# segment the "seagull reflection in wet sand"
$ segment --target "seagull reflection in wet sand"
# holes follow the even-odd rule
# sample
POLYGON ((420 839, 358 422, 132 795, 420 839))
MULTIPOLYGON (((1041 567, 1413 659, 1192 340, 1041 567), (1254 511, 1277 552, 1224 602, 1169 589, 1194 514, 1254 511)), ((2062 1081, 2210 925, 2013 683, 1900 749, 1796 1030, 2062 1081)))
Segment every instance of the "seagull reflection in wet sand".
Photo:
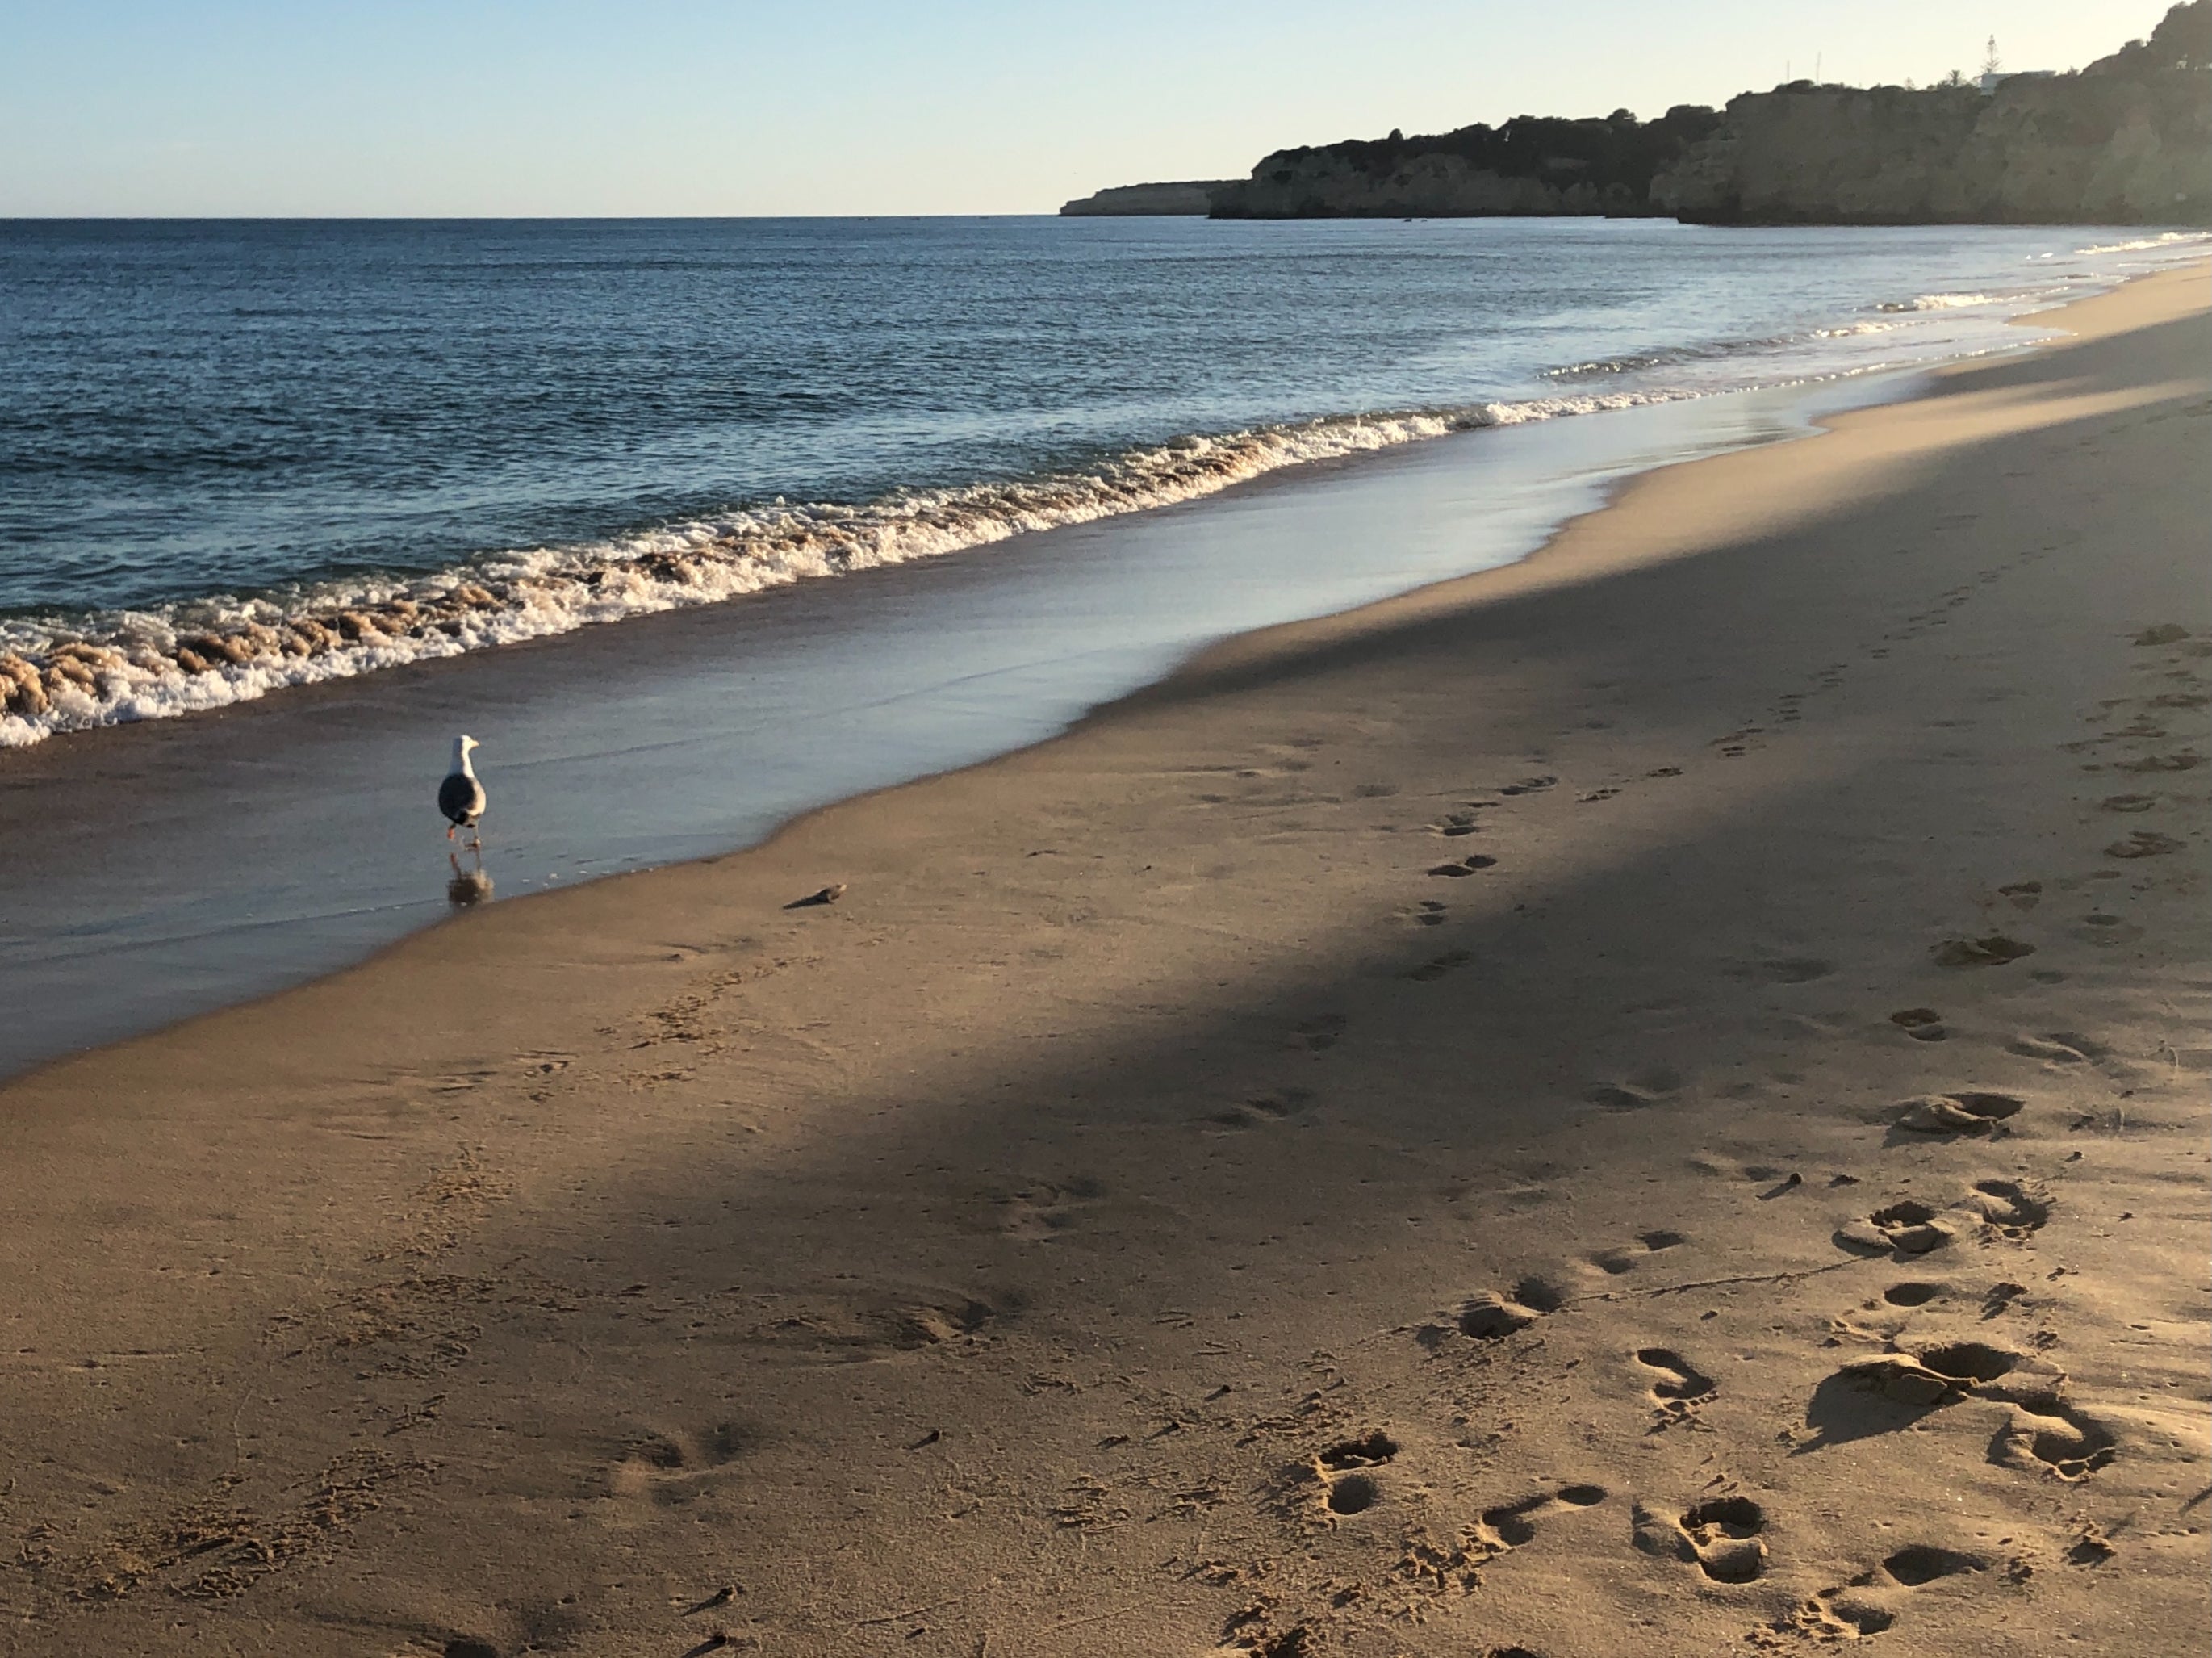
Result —
POLYGON ((466 908, 490 899, 494 892, 494 881, 481 866, 480 850, 471 849, 476 860, 471 868, 464 869, 456 853, 448 853, 452 873, 445 891, 448 902, 456 908, 466 908))

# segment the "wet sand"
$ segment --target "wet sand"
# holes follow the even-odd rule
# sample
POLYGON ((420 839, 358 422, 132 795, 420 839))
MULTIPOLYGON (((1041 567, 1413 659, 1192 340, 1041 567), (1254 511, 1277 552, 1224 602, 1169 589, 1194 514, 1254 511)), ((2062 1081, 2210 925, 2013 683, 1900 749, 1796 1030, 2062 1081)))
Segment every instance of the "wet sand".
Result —
POLYGON ((1946 375, 1919 400, 1843 417, 1828 435, 1652 473, 1528 561, 1334 619, 1245 637, 1042 747, 816 813, 755 851, 477 911, 313 985, 57 1065, 0 1089, 9 1316, 0 1364, 7 1640, 61 1653, 607 1654, 1706 1653, 1874 1637, 1895 1654, 2197 1653, 2207 1633, 2205 677, 2212 634, 2200 474, 2212 413, 2203 270, 2075 307, 2075 343, 1946 375))
POLYGON ((494 804, 482 869, 501 901, 592 877, 724 853, 760 842, 801 812, 1042 741, 1097 707, 1159 679, 1205 645, 1253 628, 1330 613, 1522 558, 1619 480, 1662 464, 1802 433, 1821 410, 1899 394, 1898 376, 1870 376, 1814 389, 1782 388, 1486 430, 1272 474, 1207 499, 712 606, 291 691, 196 718, 146 721, 0 753, 0 997, 21 1014, 0 1023, 0 1075, 319 978, 441 917, 451 873, 431 793, 456 732, 479 737, 494 804))

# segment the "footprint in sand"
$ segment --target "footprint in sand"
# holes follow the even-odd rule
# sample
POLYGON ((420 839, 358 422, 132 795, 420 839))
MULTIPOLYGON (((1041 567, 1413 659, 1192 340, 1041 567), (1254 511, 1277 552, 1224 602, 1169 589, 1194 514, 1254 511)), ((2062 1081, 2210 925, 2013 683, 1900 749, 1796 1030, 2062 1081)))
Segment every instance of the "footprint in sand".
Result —
MULTIPOLYGON (((1882 1304, 1899 1309, 1914 1310, 1938 1301, 1950 1301, 1957 1293, 1953 1284, 1941 1281, 1906 1280, 1891 1285, 1883 1290, 1880 1303, 1870 1300, 1863 1304, 1869 1311, 1878 1310, 1882 1304)), ((1984 1322, 2000 1317, 2027 1293, 2024 1285, 2007 1281, 1993 1284, 1982 1296, 1978 1311, 1984 1322)))
POLYGON ((1883 1301, 1892 1306, 1905 1308, 1917 1308, 1948 1294, 1947 1287, 1942 1283, 1924 1281, 1904 1281, 1888 1287, 1883 1293, 1883 1301))
POLYGON ((1669 1229, 1656 1228, 1638 1234, 1636 1246, 1609 1248, 1591 1253, 1584 1258, 1591 1265, 1609 1276, 1620 1276, 1633 1271, 1651 1255, 1678 1247, 1686 1241, 1684 1234, 1669 1229))
POLYGON ((1479 826, 1473 814, 1447 814, 1428 826, 1431 832, 1445 838, 1461 838, 1478 832, 1479 826))
POLYGON ((1583 1097, 1590 1103, 1612 1111, 1636 1111, 1652 1106, 1682 1088, 1685 1080, 1680 1073, 1662 1066, 1640 1073, 1620 1082, 1603 1084, 1590 1088, 1583 1097))
POLYGON ((2105 1425, 2079 1410, 2053 1399, 2033 1408, 2015 1403, 2010 1420, 1997 1431, 1988 1449, 1989 1462, 2075 1484, 2110 1464, 2118 1454, 2118 1437, 2105 1425))
POLYGON ((631 1442, 611 1474, 610 1487, 617 1496, 647 1497, 665 1506, 680 1506, 702 1495, 713 1476, 753 1451, 760 1442, 759 1431, 745 1423, 728 1420, 697 1432, 677 1429, 656 1432, 631 1442))
POLYGON ((1332 1516, 1347 1516, 1364 1512, 1382 1499, 1382 1489, 1372 1472, 1391 1463, 1400 1450, 1398 1443, 1386 1433, 1378 1429, 1358 1437, 1339 1442, 1317 1453, 1299 1472, 1311 1478, 1322 1507, 1332 1516))
POLYGON ((2008 1051, 2022 1056, 2040 1059, 2055 1065, 2071 1065, 2091 1063, 2110 1057, 2111 1048, 2076 1032, 2052 1032, 2039 1034, 2024 1032, 2015 1035, 2007 1045, 2008 1051))
POLYGON ((1717 1395, 1717 1384, 1675 1350, 1654 1346, 1639 1349, 1634 1356, 1638 1364, 1655 1375, 1648 1390, 1655 1408, 1654 1433, 1694 1417, 1697 1406, 1717 1395))
POLYGON ((1901 1258, 1927 1254, 1953 1241, 1954 1229, 1938 1218, 1936 1210, 1915 1200, 1903 1200, 1845 1224, 1834 1233, 1833 1240, 1839 1248, 1862 1255, 1893 1254, 1901 1258))
POLYGON ((2162 755, 2148 755, 2117 763, 2115 769, 2133 773, 2158 773, 2187 771, 2206 764, 2205 757, 2191 751, 2178 751, 2162 755))
POLYGON ((1559 781, 1557 776, 1540 775, 1522 779, 1517 783, 1500 789, 1498 792, 1504 796, 1519 796, 1547 790, 1555 786, 1559 781))
POLYGON ((1542 1278, 1532 1277, 1521 1279, 1508 1293, 1483 1292, 1468 1300, 1457 1317, 1456 1326, 1463 1335, 1478 1341, 1498 1340, 1534 1323, 1537 1319, 1554 1312, 1567 1302, 1565 1292, 1542 1278))
POLYGON ((986 1327, 1000 1316, 999 1311, 983 1301, 971 1300, 945 1305, 929 1305, 908 1309, 889 1320, 893 1344, 909 1350, 953 1344, 981 1335, 986 1327))
POLYGON ((2025 1102, 2016 1096, 1993 1092, 1966 1091, 1917 1096, 1895 1106, 1894 1127, 1910 1136, 1952 1137, 1996 1134, 2001 1125, 2023 1110, 2025 1102))
POLYGON ((1430 875, 1448 878, 1463 878, 1481 870, 1495 867, 1498 861, 1495 856, 1477 854, 1470 856, 1458 861, 1433 867, 1427 871, 1430 875))
POLYGON ((1646 1554, 1696 1563, 1705 1576, 1716 1582, 1735 1584, 1754 1582, 1765 1571, 1769 1552, 1760 1536, 1767 1526, 1765 1513, 1759 1504, 1738 1495, 1705 1500, 1673 1518, 1638 1503, 1632 1510, 1633 1545, 1646 1554))
POLYGON ((1899 1550, 1884 1559, 1881 1570, 1892 1580, 1908 1588, 1917 1588, 1942 1577, 1987 1570, 1989 1562, 1977 1556, 1924 1545, 1916 1545, 1899 1550))
POLYGON ((1827 1642, 1869 1637, 1892 1628, 1896 1619, 1896 1613, 1840 1585, 1812 1595, 1791 1614, 1769 1626, 1776 1631, 1827 1642))
POLYGON ((2082 917, 2082 931, 2075 935, 2091 945, 2101 948, 2110 948, 2135 942, 2145 935, 2142 927, 2128 923, 2120 916, 2101 911, 2092 911, 2082 917))
POLYGON ((1323 1014, 1301 1020, 1292 1027, 1295 1042, 1311 1051, 1319 1052, 1332 1047, 1340 1038, 1347 1023, 1344 1015, 1337 1014, 1323 1014))
POLYGON ((1889 1022, 1897 1026, 1914 1039, 1925 1042, 1944 1041, 1948 1035, 1941 1015, 1936 1009, 1922 1007, 1898 1010, 1888 1016, 1889 1022))
POLYGON ((1419 911, 1412 917, 1417 924, 1431 927, 1443 924, 1447 917, 1447 906, 1441 902, 1433 900, 1422 900, 1419 911))
POLYGON ((2100 803, 2103 810, 2121 814, 2138 814, 2152 810, 2159 804, 2160 797, 2154 795, 2139 794, 2124 794, 2107 797, 2100 803))
POLYGON ((2034 954, 2036 946, 1998 933, 1978 938, 1953 938, 1931 947, 1930 955, 1937 966, 1948 967, 1989 967, 2002 966, 2034 954))
POLYGON ((1538 1533, 1537 1518, 1550 1512, 1588 1509, 1606 1502, 1608 1492, 1595 1484, 1572 1484, 1529 1496, 1515 1503, 1485 1509, 1474 1533, 1479 1542, 1495 1555, 1529 1544, 1538 1533))
POLYGON ((1285 1122, 1304 1112, 1313 1104, 1314 1094, 1304 1088, 1290 1088, 1249 1097, 1239 1105, 1212 1115, 1207 1120, 1218 1127, 1242 1130, 1285 1122))
POLYGON ((1430 982, 1442 978, 1474 960, 1472 954, 1464 950, 1452 950, 1439 955, 1405 972, 1403 977, 1417 982, 1430 982))
POLYGON ((2045 1225, 2050 1217, 2053 1201, 2046 1191, 2013 1180, 1994 1178, 1976 1180, 1957 1208, 1980 1216, 1988 1226, 2009 1238, 2021 1239, 2045 1225))
POLYGON ((1041 1242, 1062 1234, 1077 1224, 1082 1210, 1101 1200, 1106 1189, 1097 1178, 1079 1173, 1059 1184, 1041 1183, 1014 1193, 1005 1201, 998 1230, 1006 1236, 1041 1242))
POLYGON ((1674 1350, 1656 1346, 1639 1349, 1634 1356, 1638 1364, 1657 1374, 1649 1390, 1656 1401, 1687 1401, 1711 1398, 1717 1392, 1717 1384, 1674 1350))
POLYGON ((2104 850, 2105 856, 2116 859, 2130 860, 2171 854, 2185 849, 2185 842, 2154 831, 2136 831, 2126 839, 2108 844, 2104 850))
POLYGON ((1804 1419, 1814 1436, 1795 1448, 1798 1454, 1908 1428, 1926 1414, 1972 1395, 2010 1404, 2023 1412, 2059 1410, 2067 1377, 2047 1362, 2009 1349, 1972 1340, 1956 1340, 1849 1362, 1820 1382, 1808 1403, 1804 1419))
POLYGON ((1878 1569, 1855 1576, 1847 1583, 1823 1589, 1802 1602, 1790 1615, 1770 1626, 1778 1631, 1826 1641, 1863 1638, 1893 1628, 1898 1619, 1900 1590, 1915 1590, 1943 1579, 1989 1570, 1990 1562, 1980 1556, 1929 1545, 1912 1545, 1887 1556, 1878 1569))

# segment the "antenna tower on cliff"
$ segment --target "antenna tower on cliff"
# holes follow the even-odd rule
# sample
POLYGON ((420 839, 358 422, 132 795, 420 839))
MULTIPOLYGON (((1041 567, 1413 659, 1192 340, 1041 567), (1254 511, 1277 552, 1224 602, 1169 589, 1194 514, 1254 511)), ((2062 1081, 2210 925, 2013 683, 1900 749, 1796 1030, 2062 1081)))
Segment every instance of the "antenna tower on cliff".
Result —
POLYGON ((1996 39, 1992 34, 1986 41, 1986 54, 1982 70, 1984 76, 1994 76, 2001 73, 2002 63, 1996 39))

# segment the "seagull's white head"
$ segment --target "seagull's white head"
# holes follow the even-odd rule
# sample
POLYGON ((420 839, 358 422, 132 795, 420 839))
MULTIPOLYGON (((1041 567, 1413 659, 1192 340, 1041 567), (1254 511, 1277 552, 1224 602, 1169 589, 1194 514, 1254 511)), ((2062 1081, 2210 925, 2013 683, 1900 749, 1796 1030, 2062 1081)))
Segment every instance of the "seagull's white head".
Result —
POLYGON ((454 741, 454 747, 457 756, 463 754, 481 746, 478 741, 471 735, 463 735, 457 737, 454 741))

